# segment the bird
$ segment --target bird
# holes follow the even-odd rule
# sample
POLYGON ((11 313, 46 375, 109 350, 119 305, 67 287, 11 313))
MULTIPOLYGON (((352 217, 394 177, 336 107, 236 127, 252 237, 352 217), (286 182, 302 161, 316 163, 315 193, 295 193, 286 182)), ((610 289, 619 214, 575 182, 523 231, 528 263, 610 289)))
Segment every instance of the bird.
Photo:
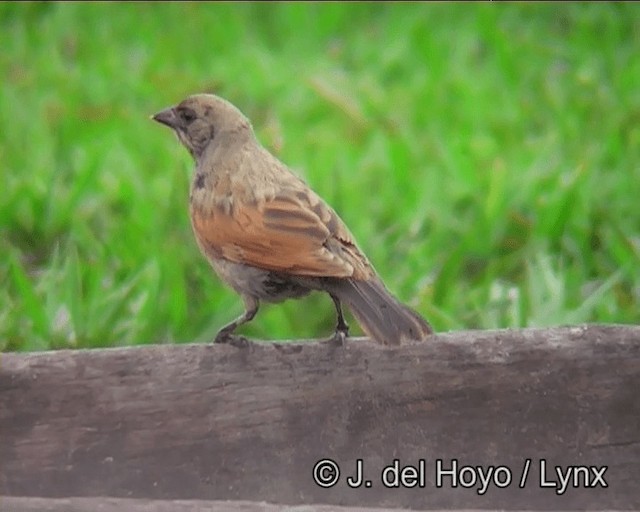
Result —
POLYGON ((342 305, 346 304, 368 338, 385 345, 397 345, 410 341, 425 341, 433 332, 432 327, 421 315, 398 300, 388 290, 338 214, 300 178, 258 141, 250 121, 236 106, 219 96, 211 94, 196 94, 153 115, 152 119, 172 129, 194 159, 195 167, 189 192, 190 218, 197 245, 221 280, 240 295, 244 303, 244 313, 221 328, 213 342, 246 346, 248 339, 235 335, 236 329, 256 317, 261 302, 276 303, 292 298, 300 298, 314 291, 326 292, 333 301, 337 316, 335 332, 329 340, 341 346, 349 335, 349 326, 344 317, 342 305))

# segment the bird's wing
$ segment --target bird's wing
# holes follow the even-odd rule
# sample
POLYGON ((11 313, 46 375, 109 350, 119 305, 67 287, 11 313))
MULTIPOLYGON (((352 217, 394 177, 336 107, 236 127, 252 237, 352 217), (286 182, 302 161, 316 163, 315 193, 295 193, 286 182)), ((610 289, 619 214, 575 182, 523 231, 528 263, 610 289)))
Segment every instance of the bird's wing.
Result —
POLYGON ((337 214, 314 193, 307 189, 290 191, 262 201, 236 202, 228 209, 218 208, 205 212, 193 208, 191 217, 195 234, 202 249, 214 256, 268 270, 282 271, 301 276, 345 277, 366 278, 372 275, 373 271, 365 256, 361 253, 351 235, 337 214))

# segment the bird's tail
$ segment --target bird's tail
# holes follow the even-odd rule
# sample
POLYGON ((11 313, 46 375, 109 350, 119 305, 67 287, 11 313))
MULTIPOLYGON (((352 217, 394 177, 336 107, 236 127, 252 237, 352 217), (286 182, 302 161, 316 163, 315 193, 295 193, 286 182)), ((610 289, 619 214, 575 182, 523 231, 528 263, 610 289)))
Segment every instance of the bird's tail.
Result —
POLYGON ((416 312, 399 302, 386 288, 379 278, 375 277, 373 279, 365 280, 342 279, 335 284, 331 292, 347 305, 366 334, 380 343, 394 345, 410 340, 421 341, 434 332, 429 323, 416 312))

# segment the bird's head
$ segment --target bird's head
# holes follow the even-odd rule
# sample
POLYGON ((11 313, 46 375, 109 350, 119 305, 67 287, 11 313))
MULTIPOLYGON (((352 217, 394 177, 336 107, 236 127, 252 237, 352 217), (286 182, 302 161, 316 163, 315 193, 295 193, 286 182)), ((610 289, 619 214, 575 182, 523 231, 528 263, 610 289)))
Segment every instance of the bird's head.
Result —
POLYGON ((196 160, 202 155, 209 144, 231 134, 236 140, 242 132, 252 133, 252 128, 249 120, 233 105, 227 101, 217 96, 209 94, 197 94, 187 98, 177 105, 166 109, 152 116, 152 119, 168 126, 175 131, 179 139, 196 160))

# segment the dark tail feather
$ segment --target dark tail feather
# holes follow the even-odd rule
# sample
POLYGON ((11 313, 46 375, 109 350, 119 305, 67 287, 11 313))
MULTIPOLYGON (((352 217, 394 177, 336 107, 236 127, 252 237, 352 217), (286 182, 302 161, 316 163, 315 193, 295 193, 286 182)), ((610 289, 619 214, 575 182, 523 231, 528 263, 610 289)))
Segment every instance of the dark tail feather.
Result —
POLYGON ((427 321, 414 311, 401 303, 387 290, 381 280, 377 278, 369 280, 338 280, 330 291, 347 305, 362 328, 370 337, 383 344, 398 344, 410 340, 423 341, 433 330, 427 321))

